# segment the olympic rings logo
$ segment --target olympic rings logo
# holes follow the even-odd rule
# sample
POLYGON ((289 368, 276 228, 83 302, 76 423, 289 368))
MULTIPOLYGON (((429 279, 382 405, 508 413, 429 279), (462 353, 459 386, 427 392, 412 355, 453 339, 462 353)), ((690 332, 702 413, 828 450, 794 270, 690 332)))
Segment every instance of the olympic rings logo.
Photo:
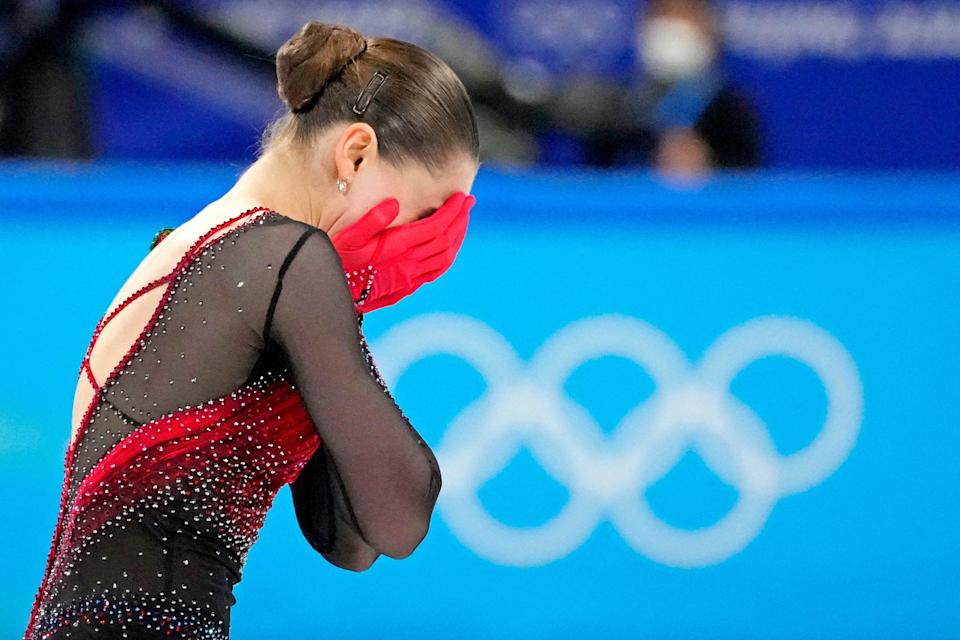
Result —
POLYGON ((435 354, 454 354, 473 366, 487 381, 487 392, 453 419, 436 451, 445 479, 437 506, 455 536, 478 555, 496 563, 518 566, 540 565, 561 559, 583 543, 602 519, 609 519, 630 547, 656 561, 676 567, 697 567, 721 562, 740 551, 759 534, 776 502, 783 496, 802 492, 824 480, 842 464, 856 442, 862 417, 863 394, 857 366, 836 338, 807 320, 778 316, 759 317, 731 329, 718 338, 694 367, 669 337, 644 321, 621 315, 596 316, 571 323, 547 340, 528 363, 523 363, 509 343, 489 326, 467 316, 443 313, 420 316, 393 327, 378 340, 374 351, 383 379, 392 386, 414 362, 435 354), (773 354, 790 357, 812 368, 826 391, 827 413, 819 432, 805 448, 785 456, 778 453, 762 420, 728 391, 733 378, 751 362, 773 354), (692 530, 674 527, 659 519, 644 499, 642 489, 664 476, 691 447, 720 479, 738 489, 738 501, 722 519, 708 527, 692 530), (477 496, 477 489, 500 472, 522 446, 527 446, 546 472, 569 490, 569 499, 560 512, 539 527, 509 527, 488 514, 477 496), (564 381, 582 362, 609 355, 624 357, 644 368, 657 386, 652 396, 628 412, 613 433, 605 436, 587 410, 562 393, 564 381))

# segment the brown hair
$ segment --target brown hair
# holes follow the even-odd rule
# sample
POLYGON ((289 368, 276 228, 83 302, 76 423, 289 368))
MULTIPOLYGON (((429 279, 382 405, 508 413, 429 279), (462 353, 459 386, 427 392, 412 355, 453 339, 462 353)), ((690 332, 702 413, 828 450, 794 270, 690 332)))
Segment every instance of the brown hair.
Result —
POLYGON ((380 152, 386 160, 398 164, 416 160, 431 170, 438 170, 458 152, 464 152, 479 162, 479 139, 474 111, 466 89, 450 67, 431 53, 413 44, 387 37, 367 38, 349 27, 310 21, 278 49, 276 56, 277 90, 289 110, 267 127, 261 140, 261 152, 279 140, 308 144, 315 135, 336 122, 367 122, 376 132, 380 152))

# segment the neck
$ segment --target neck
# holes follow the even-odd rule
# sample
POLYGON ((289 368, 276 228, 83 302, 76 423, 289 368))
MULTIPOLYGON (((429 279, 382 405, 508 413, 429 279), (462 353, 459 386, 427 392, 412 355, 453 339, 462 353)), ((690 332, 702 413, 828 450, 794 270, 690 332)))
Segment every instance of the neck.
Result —
POLYGON ((328 232, 345 211, 345 204, 336 187, 336 176, 333 166, 325 167, 309 154, 290 147, 276 147, 267 151, 247 168, 224 198, 256 202, 287 216, 328 232))

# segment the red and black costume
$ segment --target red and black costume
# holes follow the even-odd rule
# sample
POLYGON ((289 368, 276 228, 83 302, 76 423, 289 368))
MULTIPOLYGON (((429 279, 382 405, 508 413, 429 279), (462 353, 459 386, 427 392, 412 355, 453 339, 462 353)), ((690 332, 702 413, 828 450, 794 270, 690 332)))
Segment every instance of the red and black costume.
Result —
POLYGON ((24 640, 96 638, 164 638, 222 640, 228 638, 232 590, 278 490, 289 483, 298 522, 306 540, 332 564, 357 571, 367 567, 381 554, 399 558, 410 554, 425 535, 441 485, 440 471, 434 454, 399 409, 376 368, 361 330, 363 315, 356 310, 338 253, 324 231, 265 208, 254 208, 222 223, 197 240, 170 273, 140 288, 99 321, 79 371, 95 392, 77 433, 67 448, 60 511, 42 581, 24 640), (103 380, 96 377, 89 361, 102 330, 139 303, 142 318, 144 299, 154 310, 122 359, 103 380), (161 289, 158 303, 141 296, 161 289))

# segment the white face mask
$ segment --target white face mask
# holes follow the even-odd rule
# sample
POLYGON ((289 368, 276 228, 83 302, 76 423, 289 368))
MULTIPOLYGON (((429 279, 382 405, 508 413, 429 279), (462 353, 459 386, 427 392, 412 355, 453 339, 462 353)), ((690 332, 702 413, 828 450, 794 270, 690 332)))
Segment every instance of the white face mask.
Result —
POLYGON ((716 54, 714 46, 708 37, 687 20, 669 17, 656 17, 645 22, 640 32, 638 42, 638 51, 648 74, 665 81, 675 81, 693 76, 707 68, 712 62, 716 54))

